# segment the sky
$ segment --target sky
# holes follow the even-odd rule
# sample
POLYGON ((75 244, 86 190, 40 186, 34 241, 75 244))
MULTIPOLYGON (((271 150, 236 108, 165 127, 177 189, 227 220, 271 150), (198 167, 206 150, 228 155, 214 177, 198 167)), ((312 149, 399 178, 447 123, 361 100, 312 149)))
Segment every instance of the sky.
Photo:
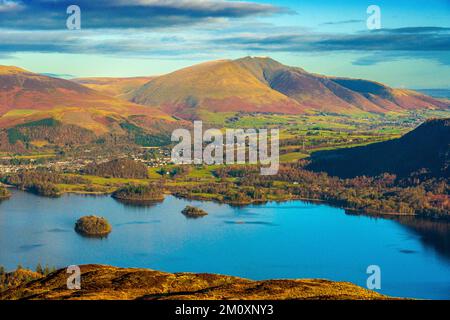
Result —
POLYGON ((437 88, 450 89, 450 0, 374 0, 370 1, 360 0, 332 1, 328 0, 253 0, 243 1, 209 0, 27 0, 0 0, 0 64, 20 66, 31 71, 64 77, 110 76, 114 77, 145 76, 163 74, 197 63, 219 59, 234 59, 246 56, 269 56, 285 64, 301 67, 310 72, 334 76, 342 76, 375 80, 400 88, 437 88), (80 30, 67 29, 67 20, 73 15, 66 10, 71 4, 80 7, 80 30), (370 30, 366 20, 372 21, 373 12, 367 12, 370 5, 376 5, 380 10, 379 28, 370 30))

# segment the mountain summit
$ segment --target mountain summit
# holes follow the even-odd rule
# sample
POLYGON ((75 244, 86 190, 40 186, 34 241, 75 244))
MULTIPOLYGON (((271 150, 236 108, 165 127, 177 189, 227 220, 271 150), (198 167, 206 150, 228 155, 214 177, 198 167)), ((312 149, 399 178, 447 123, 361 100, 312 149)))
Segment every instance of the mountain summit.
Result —
POLYGON ((292 114, 303 113, 304 109, 297 103, 285 95, 271 88, 262 78, 262 69, 257 67, 249 68, 242 61, 221 60, 209 62, 182 69, 172 73, 154 79, 137 90, 132 98, 132 102, 154 106, 160 106, 164 111, 186 119, 201 118, 209 113, 216 112, 237 112, 241 111, 258 112, 276 112, 292 114))

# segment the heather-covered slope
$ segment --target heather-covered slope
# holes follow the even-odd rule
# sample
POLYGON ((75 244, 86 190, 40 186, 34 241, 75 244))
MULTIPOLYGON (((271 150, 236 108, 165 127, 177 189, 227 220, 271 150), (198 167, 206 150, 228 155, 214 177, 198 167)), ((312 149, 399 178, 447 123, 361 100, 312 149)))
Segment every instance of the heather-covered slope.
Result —
POLYGON ((448 102, 432 98, 410 90, 393 89, 379 83, 366 80, 330 77, 309 73, 300 68, 286 66, 270 58, 259 58, 247 57, 236 60, 222 60, 205 63, 187 68, 156 78, 135 91, 130 100, 151 106, 160 106, 167 112, 188 119, 204 117, 209 112, 252 112, 298 114, 311 110, 344 114, 368 112, 379 113, 420 109, 442 109, 450 107, 448 102))
POLYGON ((450 177, 450 119, 434 119, 428 121, 399 139, 353 148, 319 152, 313 154, 311 163, 309 169, 320 171, 324 171, 334 176, 344 177, 367 176, 374 176, 386 172, 395 174, 401 176, 407 176, 414 172, 424 169, 428 176, 443 177, 450 177))
POLYGON ((173 274, 144 269, 130 269, 96 265, 81 266, 81 290, 67 290, 67 270, 62 269, 42 278, 4 292, 0 294, 0 300, 26 299, 51 300, 65 300, 69 299, 80 300, 133 300, 137 299, 150 300, 259 300, 265 299, 272 300, 304 299, 315 300, 362 300, 387 299, 389 298, 346 282, 335 282, 324 280, 279 280, 253 281, 235 277, 211 274, 178 273, 173 274))

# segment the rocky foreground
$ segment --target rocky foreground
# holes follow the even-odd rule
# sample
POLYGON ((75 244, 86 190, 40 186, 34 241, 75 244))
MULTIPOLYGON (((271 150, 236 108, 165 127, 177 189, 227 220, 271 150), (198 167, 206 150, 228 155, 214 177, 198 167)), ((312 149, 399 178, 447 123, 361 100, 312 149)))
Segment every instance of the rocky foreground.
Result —
POLYGON ((211 274, 178 273, 174 274, 161 272, 145 269, 132 269, 98 265, 86 265, 81 267, 81 290, 67 290, 67 283, 68 274, 62 269, 0 293, 0 300, 29 299, 42 299, 63 300, 67 299, 82 300, 132 300, 136 299, 151 300, 255 300, 269 299, 273 300, 296 299, 315 299, 322 300, 389 299, 387 297, 346 282, 335 282, 324 280, 279 280, 253 281, 235 277, 211 274))

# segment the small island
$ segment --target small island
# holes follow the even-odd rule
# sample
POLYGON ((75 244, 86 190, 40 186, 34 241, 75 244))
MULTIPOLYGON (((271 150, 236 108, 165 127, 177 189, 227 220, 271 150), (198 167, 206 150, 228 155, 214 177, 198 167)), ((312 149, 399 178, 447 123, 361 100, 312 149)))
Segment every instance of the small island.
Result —
POLYGON ((105 237, 112 231, 112 227, 106 219, 102 217, 92 216, 84 216, 77 221, 75 225, 75 231, 80 234, 84 236, 91 237, 105 237))
POLYGON ((182 212, 186 217, 191 218, 197 218, 202 217, 207 215, 209 214, 205 211, 199 208, 191 206, 187 206, 186 208, 182 210, 182 212))
POLYGON ((130 202, 137 202, 135 203, 144 202, 156 202, 163 201, 164 199, 163 189, 162 186, 152 185, 154 184, 142 185, 137 185, 129 184, 115 191, 112 195, 114 199, 130 202))
POLYGON ((3 200, 8 199, 11 195, 10 193, 5 187, 1 186, 0 187, 0 200, 3 200))

